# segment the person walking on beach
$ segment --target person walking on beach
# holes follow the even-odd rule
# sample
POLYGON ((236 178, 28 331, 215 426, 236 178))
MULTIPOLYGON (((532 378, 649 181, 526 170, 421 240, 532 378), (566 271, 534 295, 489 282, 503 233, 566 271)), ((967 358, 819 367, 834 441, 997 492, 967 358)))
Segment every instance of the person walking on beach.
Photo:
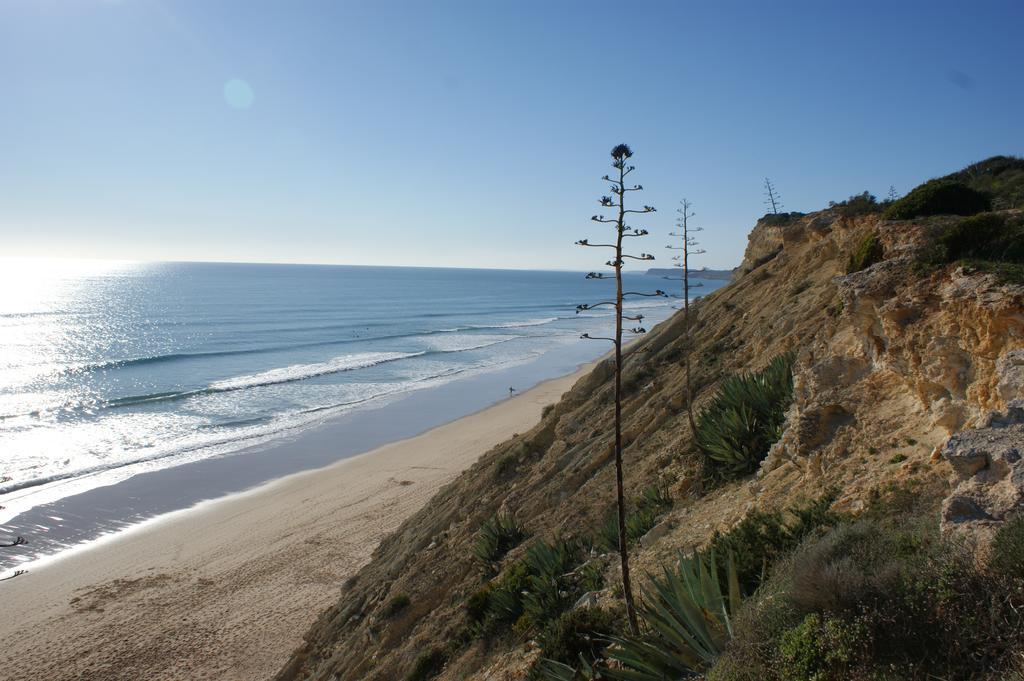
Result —
POLYGON ((515 388, 513 387, 509 387, 509 397, 511 398, 515 392, 515 388))

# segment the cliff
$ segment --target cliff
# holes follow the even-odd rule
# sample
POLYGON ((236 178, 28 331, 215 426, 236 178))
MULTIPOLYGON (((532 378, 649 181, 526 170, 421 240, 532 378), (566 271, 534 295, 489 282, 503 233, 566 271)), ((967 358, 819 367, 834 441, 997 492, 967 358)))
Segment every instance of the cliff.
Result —
MULTIPOLYGON (((830 209, 798 217, 785 224, 758 223, 751 232, 745 258, 731 284, 696 302, 692 353, 698 409, 710 400, 722 379, 732 373, 760 369, 779 353, 795 351, 794 394, 782 435, 753 476, 708 486, 683 411, 681 317, 663 322, 630 348, 625 362, 624 434, 628 493, 635 495, 655 483, 668 490, 676 503, 633 549, 636 575, 652 574, 682 550, 706 544, 716 531, 729 530, 751 510, 783 509, 835 489, 834 509, 857 513, 885 492, 902 486, 939 504, 959 478, 941 449, 953 433, 985 424, 1021 396, 1024 347, 1024 287, 981 269, 954 264, 922 268, 922 256, 944 228, 963 218, 939 217, 889 222, 878 213, 849 217, 830 209), (885 256, 859 272, 847 273, 851 254, 874 233, 885 256)), ((539 653, 529 634, 484 639, 467 634, 466 602, 487 578, 473 559, 473 542, 484 520, 499 512, 511 514, 533 537, 582 536, 600 526, 614 500, 609 422, 612 366, 605 362, 565 394, 536 427, 491 450, 378 547, 370 563, 343 587, 337 604, 323 614, 277 679, 404 679, 425 651, 444 649, 438 679, 521 679, 539 653), (397 613, 386 605, 399 595, 409 604, 397 613)), ((601 562, 609 586, 617 579, 615 561, 601 562)), ((521 556, 527 541, 504 558, 503 567, 521 556)), ((614 601, 613 586, 599 596, 614 601)), ((1003 211, 1017 221, 1020 211, 1003 211)))

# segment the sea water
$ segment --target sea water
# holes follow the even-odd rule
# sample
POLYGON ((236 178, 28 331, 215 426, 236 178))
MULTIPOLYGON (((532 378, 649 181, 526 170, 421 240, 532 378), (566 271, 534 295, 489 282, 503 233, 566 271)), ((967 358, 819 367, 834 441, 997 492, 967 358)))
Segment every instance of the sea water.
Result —
MULTIPOLYGON (((613 290, 611 281, 589 280, 574 272, 217 263, 135 263, 92 261, 8 261, 0 274, 0 474, 10 478, 0 484, 0 525, 28 508, 154 470, 238 453, 353 410, 374 409, 404 395, 529 362, 565 346, 580 345, 580 358, 593 359, 610 349, 606 342, 580 340, 580 334, 609 335, 613 317, 608 307, 576 313, 576 304, 606 300, 613 290)), ((676 299, 638 297, 629 302, 630 314, 643 314, 648 327, 670 315, 676 299)), ((638 273, 626 275, 627 289, 646 292, 678 285, 638 273)))

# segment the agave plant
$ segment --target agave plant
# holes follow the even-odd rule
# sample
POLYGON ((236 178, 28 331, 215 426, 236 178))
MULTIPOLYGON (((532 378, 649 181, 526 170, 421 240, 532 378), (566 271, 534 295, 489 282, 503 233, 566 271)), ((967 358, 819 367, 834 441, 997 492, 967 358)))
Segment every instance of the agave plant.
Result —
POLYGON ((526 537, 526 533, 509 514, 498 514, 488 519, 481 525, 473 551, 475 557, 481 562, 487 565, 491 565, 499 560, 526 537))
POLYGON ((508 626, 530 628, 540 627, 570 606, 579 595, 579 577, 572 573, 580 562, 581 548, 578 542, 569 540, 556 540, 552 542, 538 541, 530 546, 523 557, 508 567, 499 579, 473 596, 474 604, 466 606, 472 609, 471 630, 475 636, 487 636, 508 626))
POLYGON ((539 660, 531 675, 531 679, 537 679, 537 681, 592 681, 602 678, 594 666, 580 656, 578 668, 557 661, 546 659, 539 660))
POLYGON ((727 565, 727 594, 723 594, 715 553, 702 554, 696 551, 689 556, 681 556, 675 569, 665 568, 663 577, 652 579, 644 592, 644 603, 639 612, 645 631, 638 636, 613 637, 609 655, 621 665, 616 668, 602 668, 601 672, 605 677, 627 681, 667 681, 689 677, 708 668, 721 653, 732 636, 732 617, 740 603, 740 588, 734 563, 730 555, 727 565))
POLYGON ((696 435, 696 443, 714 465, 728 476, 739 476, 753 472, 782 432, 787 407, 792 399, 793 387, 792 375, 793 353, 786 353, 776 357, 760 372, 735 375, 724 380, 710 405, 701 413, 696 435))
MULTIPOLYGON (((634 507, 626 515, 626 537, 629 542, 637 541, 653 527, 661 516, 672 506, 672 499, 665 490, 655 486, 646 488, 634 501, 634 507)), ((594 544, 598 547, 608 551, 618 551, 618 521, 616 509, 612 508, 605 520, 599 527, 597 534, 594 538, 594 544)))
POLYGON ((637 499, 637 505, 641 508, 647 508, 659 511, 664 511, 672 506, 672 498, 666 490, 658 486, 651 486, 644 489, 637 499))
POLYGON ((604 521, 598 526, 596 535, 594 538, 594 544, 603 550, 611 552, 618 551, 619 533, 617 510, 612 507, 606 515, 604 521))
POLYGON ((577 594, 571 587, 571 573, 579 563, 581 550, 578 542, 567 540, 556 540, 552 543, 540 541, 529 547, 524 558, 524 562, 529 570, 529 588, 523 595, 523 607, 534 623, 539 625, 554 617, 570 606, 577 594))

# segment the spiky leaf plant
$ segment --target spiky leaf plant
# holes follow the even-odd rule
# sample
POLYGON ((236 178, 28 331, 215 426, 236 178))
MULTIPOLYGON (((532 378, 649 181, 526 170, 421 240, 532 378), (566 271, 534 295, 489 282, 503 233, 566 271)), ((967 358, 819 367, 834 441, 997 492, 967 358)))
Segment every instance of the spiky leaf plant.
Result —
POLYGON ((555 617, 571 605, 577 594, 569 585, 570 574, 579 563, 581 551, 580 545, 576 541, 558 539, 551 543, 540 541, 530 546, 523 560, 529 571, 529 588, 523 595, 523 608, 534 624, 539 625, 555 617))
MULTIPOLYGON (((658 519, 672 506, 672 499, 664 489, 656 486, 646 487, 635 499, 626 516, 626 537, 628 542, 634 542, 638 540, 657 524, 658 519)), ((606 519, 598 528, 594 541, 596 547, 609 551, 618 551, 618 521, 616 509, 612 509, 606 519)))
POLYGON ((473 551, 475 557, 481 562, 488 565, 495 563, 503 557, 513 548, 520 544, 527 535, 524 529, 517 524, 514 518, 506 514, 498 514, 488 519, 481 525, 473 551))
POLYGON ((727 561, 727 592, 723 594, 715 553, 695 552, 688 556, 681 556, 675 569, 665 568, 663 577, 653 579, 644 591, 644 603, 639 612, 645 630, 640 636, 611 637, 613 644, 609 650, 610 658, 620 663, 621 668, 601 668, 602 675, 624 681, 662 681, 688 677, 708 668, 721 653, 732 636, 731 618, 740 604, 740 588, 732 556, 727 561))
POLYGON ((541 627, 567 609, 581 593, 577 583, 581 577, 572 573, 580 563, 582 548, 578 541, 557 539, 552 542, 538 541, 530 546, 523 557, 508 567, 501 576, 484 589, 473 594, 467 603, 471 632, 475 636, 486 637, 511 626, 514 633, 527 633, 541 627))
POLYGON ((697 444, 708 458, 712 468, 725 477, 736 477, 752 473, 767 454, 769 448, 781 435, 787 409, 793 394, 792 366, 794 359, 793 353, 785 353, 772 359, 768 366, 759 372, 734 375, 723 381, 716 396, 700 415, 696 437, 697 444))
POLYGON ((581 657, 577 668, 557 661, 542 658, 535 667, 531 678, 540 681, 592 681, 602 678, 591 664, 581 657))

